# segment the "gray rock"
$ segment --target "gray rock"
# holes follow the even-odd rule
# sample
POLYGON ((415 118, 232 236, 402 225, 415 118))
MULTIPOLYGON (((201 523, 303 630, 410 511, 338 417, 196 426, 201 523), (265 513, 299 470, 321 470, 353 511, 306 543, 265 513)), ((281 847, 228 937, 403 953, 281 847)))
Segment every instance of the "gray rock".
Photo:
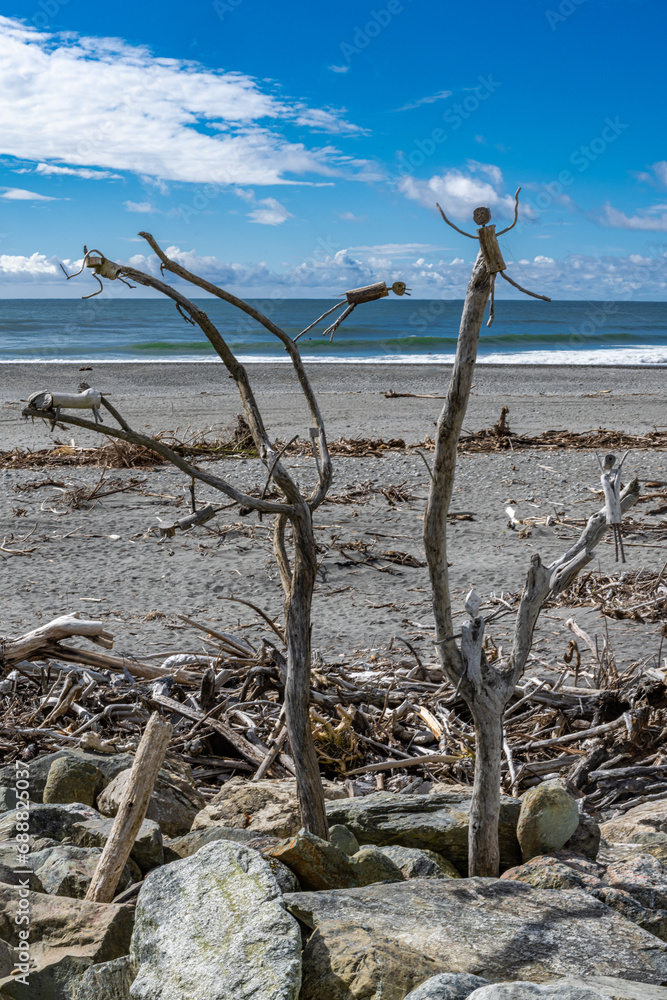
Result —
POLYGON ((329 827, 329 842, 349 856, 356 854, 359 850, 360 846, 355 836, 346 826, 339 824, 335 824, 329 827))
POLYGON ((16 797, 14 788, 10 786, 0 785, 0 814, 12 810, 16 807, 16 797))
POLYGON ((488 985, 476 990, 469 996, 468 1000, 601 1000, 601 994, 588 988, 554 983, 543 985, 525 982, 517 983, 501 983, 488 985))
MULTIPOLYGON (((196 816, 206 806, 206 801, 191 781, 172 771, 162 768, 158 774, 146 813, 146 818, 157 822, 164 834, 177 837, 189 832, 196 816)), ((129 781, 131 768, 119 773, 108 785, 97 799, 97 808, 104 816, 115 817, 129 781)))
POLYGON ((280 889, 283 894, 297 892, 301 890, 297 877, 290 869, 275 858, 265 856, 265 859, 268 864, 270 869, 276 880, 280 889))
POLYGON ((600 846, 601 834, 600 826, 597 821, 579 806, 579 802, 583 803, 584 799, 578 800, 579 816, 579 824, 575 832, 565 844, 563 849, 577 854, 581 854, 593 860, 597 858, 600 846))
MULTIPOLYGON (((43 794, 50 768, 55 760, 63 758, 86 761, 99 768, 107 781, 111 780, 122 770, 133 765, 133 757, 128 754, 103 754, 77 748, 63 750, 37 758, 24 766, 29 768, 30 800, 35 803, 41 803, 43 799, 43 794)), ((0 769, 0 786, 7 786, 11 792, 6 808, 15 808, 15 797, 13 791, 15 779, 15 765, 12 764, 0 769)))
POLYGON ((517 837, 521 848, 523 861, 561 849, 579 828, 579 814, 576 800, 559 780, 543 782, 522 795, 520 814, 517 827, 517 837))
POLYGON ((667 989, 662 987, 635 981, 623 980, 612 977, 587 977, 583 979, 575 975, 569 975, 558 981, 560 985, 566 985, 585 987, 597 991, 600 996, 612 1000, 667 1000, 667 989))
MULTIPOLYGON (((32 966, 27 987, 11 975, 0 980, 0 997, 18 1000, 72 1000, 81 976, 90 965, 111 960, 128 953, 134 913, 131 907, 96 903, 34 893, 30 893, 27 900, 30 908, 30 954, 32 966)), ((15 948, 19 944, 18 929, 15 920, 18 915, 19 899, 14 887, 0 886, 0 938, 15 948)))
POLYGON ((477 976, 467 974, 449 973, 443 973, 432 977, 405 996, 405 1000, 467 1000, 472 991, 476 990, 483 986, 487 985, 487 981, 477 976))
MULTIPOLYGON (((302 827, 296 789, 296 779, 277 780, 265 779, 255 782, 236 777, 226 783, 221 790, 197 815, 192 826, 193 830, 211 826, 226 826, 252 830, 258 834, 269 834, 282 838, 292 836, 302 827)), ((343 787, 323 778, 325 798, 330 799, 347 798, 343 787)))
POLYGON ((310 833, 303 832, 272 847, 264 848, 265 857, 278 859, 295 874, 302 888, 316 890, 367 885, 382 881, 402 881, 404 877, 399 868, 387 857, 375 848, 364 848, 351 858, 332 844, 310 833))
MULTIPOLYGON (((28 809, 29 817, 28 821, 30 835, 35 838, 44 837, 61 841, 72 837, 73 828, 78 823, 101 818, 96 810, 83 804, 74 803, 72 804, 31 804, 28 809)), ((13 810, 0 818, 0 841, 14 840, 19 831, 17 824, 23 825, 24 820, 18 818, 23 814, 23 810, 13 810)))
MULTIPOLYGON (((130 855, 143 874, 164 863, 164 852, 161 832, 158 824, 151 820, 143 820, 130 855)), ((73 825, 71 837, 75 844, 82 847, 104 847, 113 826, 113 819, 101 817, 97 813, 95 818, 91 818, 73 825)))
POLYGON ((256 851, 224 840, 205 845, 196 854, 155 871, 148 877, 138 897, 131 949, 132 960, 138 971, 130 992, 133 1000, 282 1000, 298 1000, 301 978, 301 934, 297 921, 286 912, 279 887, 266 861, 256 851))
POLYGON ((14 949, 9 946, 5 941, 0 940, 0 979, 10 975, 14 967, 15 961, 15 954, 14 949))
MULTIPOLYGON (((343 824, 350 828, 361 844, 389 845, 398 844, 403 846, 433 850, 451 861, 461 873, 467 874, 469 812, 471 791, 456 790, 451 792, 439 792, 426 795, 407 795, 378 792, 359 798, 327 802, 327 814, 330 822, 343 824)), ((520 864, 521 857, 516 830, 521 805, 518 800, 502 795, 499 830, 502 869, 520 864)))
POLYGON ((601 825, 601 832, 603 839, 613 845, 620 844, 628 845, 628 853, 632 853, 633 850, 654 855, 663 863, 667 863, 667 797, 634 807, 616 819, 611 820, 601 825))
POLYGON ((363 996, 365 1000, 402 1000, 409 991, 444 969, 454 969, 495 981, 523 978, 542 982, 575 973, 583 977, 611 975, 658 985, 667 979, 667 945, 580 890, 546 890, 511 881, 475 878, 456 880, 417 879, 395 884, 285 895, 286 907, 312 932, 303 952, 303 985, 300 1000, 347 1000, 351 996, 363 996))
POLYGON ((84 974, 77 989, 74 1000, 131 1000, 130 993, 130 987, 135 977, 135 970, 128 955, 108 962, 90 966, 84 974))
POLYGON ((26 879, 28 889, 34 892, 44 892, 46 891, 39 877, 32 871, 25 871, 17 870, 15 866, 11 867, 3 863, 0 863, 0 882, 7 885, 22 886, 26 886, 26 879))
POLYGON ((448 861, 436 852, 423 849, 408 848, 397 845, 389 845, 379 849, 400 868, 406 878, 461 878, 458 870, 448 861))
POLYGON ((165 842, 165 861, 169 862, 191 856, 207 844, 219 840, 224 840, 244 844, 258 837, 254 831, 230 827, 203 827, 165 842))
POLYGON ((91 762, 72 755, 66 755, 55 760, 49 770, 42 797, 43 803, 83 803, 90 806, 94 806, 96 798, 108 782, 100 768, 91 762))
MULTIPOLYGON (((40 851, 29 856, 29 863, 33 868, 43 887, 42 891, 54 895, 83 899, 97 868, 102 851, 98 848, 84 848, 67 844, 63 844, 40 851)), ((117 892, 121 892, 134 882, 141 880, 141 874, 137 866, 132 861, 124 866, 119 880, 117 892)))

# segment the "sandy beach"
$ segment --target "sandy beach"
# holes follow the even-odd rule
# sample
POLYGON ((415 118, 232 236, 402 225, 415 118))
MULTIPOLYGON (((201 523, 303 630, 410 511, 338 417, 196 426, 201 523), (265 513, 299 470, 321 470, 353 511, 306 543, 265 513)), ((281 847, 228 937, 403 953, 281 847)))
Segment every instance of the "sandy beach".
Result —
MULTIPOLYGON (((3 552, 0 631, 14 636, 62 613, 76 611, 108 621, 119 652, 140 654, 199 649, 190 631, 184 637, 176 614, 185 613, 256 637, 266 629, 252 611, 224 599, 233 596, 253 601, 274 617, 281 614, 281 590, 271 555, 270 524, 229 509, 208 525, 159 545, 151 527, 188 512, 188 483, 172 468, 106 470, 103 492, 122 486, 128 489, 76 506, 76 490, 91 487, 100 479, 100 468, 0 469, 0 533, 4 549, 27 553, 3 552)), ((401 635, 430 658, 432 654, 427 570, 421 565, 401 565, 381 557, 384 552, 404 553, 422 563, 422 514, 429 476, 420 455, 410 451, 376 458, 337 458, 331 494, 316 516, 321 563, 313 613, 313 643, 326 660, 363 655, 401 635)), ((506 505, 515 506, 518 518, 556 515, 585 518, 600 507, 598 468, 591 451, 529 451, 460 456, 451 510, 471 516, 451 523, 449 554, 455 600, 473 585, 485 600, 520 590, 532 552, 553 559, 579 531, 571 525, 533 526, 526 538, 508 529, 506 505)), ((235 387, 219 364, 97 364, 91 372, 74 365, 4 365, 0 371, 1 450, 46 448, 53 441, 100 444, 99 438, 20 420, 21 402, 33 391, 52 388, 75 389, 82 379, 109 394, 116 407, 137 430, 220 434, 232 426, 240 409, 235 387)), ((524 435, 552 429, 590 430, 599 426, 639 434, 667 423, 664 368, 479 366, 464 428, 475 431, 496 421, 502 405, 508 405, 511 429, 524 435)), ((431 398, 386 398, 384 392, 443 395, 448 385, 449 365, 312 365, 310 370, 331 438, 403 438, 409 446, 432 433, 443 400, 431 398)), ((571 617, 602 642, 607 631, 619 663, 658 656, 661 625, 605 620, 593 608, 553 609, 542 615, 534 651, 548 664, 561 658, 572 635, 564 622, 571 617)), ((307 431, 307 417, 290 367, 252 364, 249 368, 271 436, 285 440, 307 431)), ((644 530, 660 521, 638 506, 626 538, 627 569, 660 569, 667 560, 667 531, 644 530)), ((631 453, 625 468, 643 482, 667 483, 667 453, 653 450, 631 453)), ((217 470, 238 485, 263 487, 265 473, 258 461, 236 458, 219 461, 217 470)), ((607 540, 596 551, 602 573, 621 572, 607 540)), ((494 641, 508 645, 510 616, 494 624, 494 641)), ((312 477, 312 461, 290 458, 304 484, 312 477)), ((198 486, 197 502, 220 502, 220 495, 198 486)))

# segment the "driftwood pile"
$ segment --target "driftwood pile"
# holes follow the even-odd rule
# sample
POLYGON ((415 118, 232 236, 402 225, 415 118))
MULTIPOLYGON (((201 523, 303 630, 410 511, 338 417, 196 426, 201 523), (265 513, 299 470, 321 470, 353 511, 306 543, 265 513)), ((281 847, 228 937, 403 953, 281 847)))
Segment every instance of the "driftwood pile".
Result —
MULTIPOLYGON (((259 642, 180 615, 184 651, 139 657, 111 654, 112 638, 102 623, 66 616, 14 640, 5 638, 0 649, 0 748, 4 761, 29 760, 58 748, 78 746, 109 753, 135 748, 151 714, 159 711, 174 727, 169 749, 192 766, 196 784, 205 797, 213 796, 231 775, 285 777, 295 772, 284 724, 283 702, 285 670, 281 627, 266 617, 271 629, 259 642), (73 636, 92 640, 97 649, 71 642, 73 636), (185 651, 199 644, 199 652, 185 651)), ((503 785, 513 796, 555 774, 566 775, 606 817, 667 793, 667 755, 662 754, 667 730, 667 681, 664 673, 637 662, 620 671, 606 643, 601 648, 571 620, 573 638, 560 663, 549 665, 532 656, 531 674, 518 685, 505 717, 503 785)), ((380 788, 418 792, 426 781, 471 783, 474 769, 474 731, 466 704, 435 664, 425 662, 406 639, 398 639, 385 652, 359 652, 347 662, 313 664, 310 717, 322 774, 345 783, 350 795, 361 795, 380 788)), ((491 640, 487 640, 487 657, 496 654, 491 640)))

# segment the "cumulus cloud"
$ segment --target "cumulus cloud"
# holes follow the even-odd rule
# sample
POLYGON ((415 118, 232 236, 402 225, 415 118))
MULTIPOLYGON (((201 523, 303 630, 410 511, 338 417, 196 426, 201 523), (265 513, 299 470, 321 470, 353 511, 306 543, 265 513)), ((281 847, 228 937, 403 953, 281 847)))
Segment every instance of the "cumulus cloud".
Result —
POLYGON ((502 193, 503 181, 502 174, 499 168, 493 165, 469 161, 467 174, 454 168, 424 180, 409 175, 401 178, 398 183, 399 190, 408 198, 418 202, 426 207, 433 208, 436 202, 440 204, 447 215, 469 219, 474 208, 484 205, 492 209, 499 209, 510 215, 513 211, 513 197, 502 193))
MULTIPOLYGON (((412 288, 415 298, 463 298, 471 271, 472 259, 440 256, 426 245, 396 245, 363 248, 345 248, 317 254, 291 269, 280 271, 270 269, 263 263, 244 265, 172 246, 166 248, 166 255, 211 281, 246 295, 331 296, 345 288, 354 288, 380 280, 403 280, 412 288)), ((667 246, 662 246, 652 256, 633 254, 625 257, 572 255, 560 260, 538 254, 531 262, 524 258, 512 265, 511 276, 525 286, 554 298, 593 300, 667 299, 667 246)), ((31 257, 0 255, 0 284, 24 292, 37 284, 50 288, 65 281, 57 260, 35 252, 31 257)), ((138 253, 125 263, 160 277, 159 262, 155 256, 138 253)), ((497 291, 502 298, 526 299, 504 283, 497 291)), ((63 261, 69 273, 81 266, 79 261, 63 261)), ((81 294, 69 284, 67 294, 81 294)), ((121 289, 121 295, 140 294, 121 289)))
POLYGON ((248 218, 254 223, 273 226, 278 225, 293 217, 289 211, 279 202, 273 198, 260 199, 257 203, 257 207, 248 214, 248 218))
POLYGON ((643 210, 634 215, 629 216, 617 209, 607 202, 603 207, 602 214, 599 221, 605 226, 630 230, 661 232, 667 232, 667 205, 656 205, 643 210))
POLYGON ((6 200, 15 201, 49 201, 57 199, 24 189, 8 187, 0 188, 1 193, 0 197, 6 200))
POLYGON ((132 46, 120 39, 104 39, 36 31, 16 19, 0 16, 0 90, 13 96, 0 106, 0 153, 40 163, 47 159, 65 167, 130 172, 164 181, 229 184, 244 183, 261 185, 291 183, 310 174, 332 176, 342 170, 337 151, 330 146, 309 148, 304 142, 289 141, 279 131, 285 121, 318 132, 357 134, 362 131, 334 109, 309 108, 303 103, 280 98, 267 90, 268 86, 243 73, 210 69, 189 61, 154 57, 146 48, 132 46))

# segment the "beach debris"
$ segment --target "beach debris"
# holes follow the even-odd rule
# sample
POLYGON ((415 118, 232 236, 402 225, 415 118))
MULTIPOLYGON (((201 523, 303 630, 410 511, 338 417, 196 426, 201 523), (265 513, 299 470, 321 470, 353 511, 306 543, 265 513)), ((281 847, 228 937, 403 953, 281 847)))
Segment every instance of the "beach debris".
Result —
POLYGON ((527 290, 505 274, 506 265, 499 247, 498 238, 511 230, 517 223, 520 186, 515 193, 514 219, 511 225, 496 234, 494 225, 488 225, 491 219, 491 213, 488 207, 477 207, 473 213, 473 219, 478 226, 477 236, 464 232, 448 219, 440 205, 435 203, 444 221, 459 233, 472 239, 478 239, 487 271, 490 277, 490 309, 487 327, 491 327, 494 317, 494 300, 495 278, 498 273, 507 281, 523 293, 535 298, 550 302, 551 298, 527 290))
POLYGON ((619 552, 622 562, 626 562, 623 548, 622 533, 622 516, 620 500, 620 490, 621 484, 620 480, 622 467, 629 453, 627 450, 617 466, 615 454, 607 454, 602 461, 596 451, 596 456, 601 472, 601 479, 605 502, 605 512, 607 524, 612 526, 615 544, 615 558, 618 563, 619 552))
MULTIPOLYGON (((335 332, 346 318, 350 315, 357 305, 367 302, 374 301, 388 296, 390 290, 398 296, 410 295, 412 290, 407 288, 405 283, 401 281, 395 281, 389 289, 383 280, 370 285, 358 288, 342 293, 347 304, 339 316, 322 332, 322 336, 328 336, 331 342, 335 332)), ((339 302, 330 308, 296 336, 293 341, 298 340, 336 310, 343 304, 339 302)))

